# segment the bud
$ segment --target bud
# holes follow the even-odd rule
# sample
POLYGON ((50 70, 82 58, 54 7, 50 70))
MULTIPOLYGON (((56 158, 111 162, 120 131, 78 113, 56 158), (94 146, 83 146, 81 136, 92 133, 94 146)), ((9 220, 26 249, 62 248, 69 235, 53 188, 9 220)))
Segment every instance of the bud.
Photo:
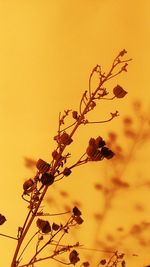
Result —
POLYGON ((113 92, 115 96, 115 97, 119 98, 123 98, 127 93, 120 85, 116 85, 118 86, 114 87, 113 92))
POLYGON ((124 48, 119 54, 120 57, 121 55, 121 57, 125 55, 127 52, 124 48))

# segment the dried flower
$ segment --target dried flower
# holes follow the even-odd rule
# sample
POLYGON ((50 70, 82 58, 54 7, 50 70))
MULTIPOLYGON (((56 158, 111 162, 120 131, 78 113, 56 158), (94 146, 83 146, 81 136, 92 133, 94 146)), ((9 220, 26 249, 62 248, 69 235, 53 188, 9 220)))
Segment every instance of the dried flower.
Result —
MULTIPOLYGON (((124 267, 126 266, 126 262, 124 260, 121 262, 121 266, 124 267)), ((148 267, 148 266, 147 265, 147 267, 148 267)))
POLYGON ((79 225, 83 223, 84 221, 81 216, 74 216, 74 219, 79 225))
POLYGON ((48 173, 44 173, 41 178, 41 183, 44 185, 49 185, 53 184, 54 180, 54 176, 53 175, 48 173))
POLYGON ((57 150, 54 150, 52 153, 53 160, 54 158, 56 160, 58 158, 59 152, 58 154, 57 150))
POLYGON ((99 148, 103 147, 106 143, 105 142, 102 138, 101 136, 98 136, 95 141, 96 146, 99 148))
POLYGON ((75 265, 79 260, 80 262, 80 258, 77 256, 79 255, 76 250, 72 250, 69 255, 69 257, 70 263, 75 265))
POLYGON ((63 171, 63 173, 65 176, 69 176, 71 173, 72 172, 71 169, 66 167, 63 171))
POLYGON ((73 141, 71 137, 65 132, 60 136, 59 140, 60 144, 67 145, 71 144, 72 140, 73 141))
POLYGON ((55 231, 57 231, 60 227, 58 224, 54 223, 52 225, 52 229, 55 231))
POLYGON ((44 173, 48 172, 50 168, 50 164, 49 164, 43 160, 41 159, 39 159, 36 164, 36 166, 40 173, 44 173))
POLYGON ((34 183, 32 179, 29 179, 25 181, 23 185, 23 187, 24 191, 30 193, 28 192, 32 192, 34 183))
POLYGON ((72 117, 77 120, 78 118, 78 112, 77 111, 73 111, 72 113, 72 117))
POLYGON ((6 220, 5 215, 4 217, 1 213, 0 216, 0 225, 4 224, 6 220))
POLYGON ((97 152, 97 148, 95 144, 93 145, 89 145, 86 150, 86 152, 89 157, 93 157, 96 153, 97 152))
POLYGON ((90 266, 89 262, 84 262, 82 263, 84 267, 86 267, 90 266))
POLYGON ((103 258, 100 262, 101 265, 105 265, 106 264, 106 260, 104 259, 103 258))
POLYGON ((45 234, 50 232, 51 231, 51 227, 48 221, 44 220, 38 218, 37 223, 36 221, 37 227, 43 232, 41 233, 45 233, 45 234))
POLYGON ((73 208, 74 219, 78 224, 82 224, 84 220, 81 218, 82 213, 81 212, 76 206, 73 208))
POLYGON ((103 148, 102 146, 101 152, 102 156, 108 159, 110 159, 115 155, 113 151, 108 148, 104 146, 103 148))
POLYGON ((73 209, 73 212, 74 216, 78 216, 82 215, 81 211, 75 206, 73 209))
POLYGON ((123 98, 127 93, 120 85, 116 85, 118 86, 114 87, 113 92, 115 96, 115 97, 119 98, 123 98))
POLYGON ((120 57, 121 55, 121 57, 125 55, 127 52, 124 48, 119 54, 120 57))

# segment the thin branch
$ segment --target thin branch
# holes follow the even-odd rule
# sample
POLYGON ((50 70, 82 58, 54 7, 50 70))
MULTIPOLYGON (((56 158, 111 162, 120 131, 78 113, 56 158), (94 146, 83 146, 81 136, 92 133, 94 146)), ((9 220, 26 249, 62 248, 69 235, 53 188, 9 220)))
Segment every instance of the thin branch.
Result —
POLYGON ((46 213, 42 213, 44 214, 37 213, 37 216, 55 216, 67 214, 71 212, 72 211, 67 211, 65 212, 52 214, 46 213))
POLYGON ((67 265, 71 265, 72 263, 71 262, 67 263, 64 262, 55 258, 53 258, 54 260, 62 264, 67 265))
POLYGON ((113 120, 114 116, 113 115, 110 119, 102 121, 89 122, 89 121, 85 123, 87 124, 91 124, 104 123, 108 122, 112 120, 113 120))
POLYGON ((60 133, 70 128, 74 125, 76 124, 76 120, 75 122, 63 129, 58 132, 60 133))
POLYGON ((0 233, 0 236, 6 237, 11 239, 18 240, 18 238, 15 238, 15 237, 4 234, 0 233))
POLYGON ((21 253, 19 257, 18 258, 18 262, 21 258, 21 257, 24 253, 26 249, 31 242, 34 238, 40 231, 39 229, 29 240, 24 248, 21 253))

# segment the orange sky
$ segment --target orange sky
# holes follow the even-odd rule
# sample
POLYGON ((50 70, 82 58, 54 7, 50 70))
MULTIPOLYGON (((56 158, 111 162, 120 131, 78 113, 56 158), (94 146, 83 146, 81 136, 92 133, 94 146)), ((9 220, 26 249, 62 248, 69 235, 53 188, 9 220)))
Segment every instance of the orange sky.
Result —
MULTIPOLYGON (((1 75, 0 84, 0 108, 1 134, 0 143, 1 153, 0 157, 1 165, 1 173, 0 186, 1 190, 0 199, 1 206, 0 213, 5 214, 8 221, 2 228, 2 232, 16 233, 18 224, 21 225, 26 212, 24 203, 20 202, 20 196, 22 192, 22 181, 32 173, 24 167, 24 155, 36 159, 41 158, 48 160, 52 149, 54 148, 53 137, 56 133, 58 113, 66 108, 77 108, 81 96, 88 84, 88 77, 91 70, 96 64, 101 64, 104 68, 108 68, 116 54, 124 48, 128 51, 128 56, 134 58, 128 69, 128 73, 117 78, 117 83, 121 83, 128 92, 127 96, 124 100, 109 104, 106 110, 107 114, 117 108, 122 116, 126 114, 132 100, 137 98, 141 100, 146 110, 149 108, 149 83, 150 55, 149 51, 150 43, 150 23, 149 16, 150 0, 84 0, 80 1, 58 0, 54 1, 48 0, 28 0, 24 1, 14 0, 0 0, 0 71, 1 75)), ((9 266, 14 244, 11 240, 6 240, 0 237, 0 247, 4 247, 4 251, 0 250, 0 266, 9 266)), ((84 144, 95 129, 82 132, 81 139, 84 144)), ((107 136, 106 131, 111 127, 119 128, 119 117, 118 122, 102 128, 101 133, 107 136)), ((79 140, 77 150, 81 147, 79 140)), ((102 109, 98 107, 98 115, 102 109)), ((94 170, 96 176, 98 170, 94 170)))

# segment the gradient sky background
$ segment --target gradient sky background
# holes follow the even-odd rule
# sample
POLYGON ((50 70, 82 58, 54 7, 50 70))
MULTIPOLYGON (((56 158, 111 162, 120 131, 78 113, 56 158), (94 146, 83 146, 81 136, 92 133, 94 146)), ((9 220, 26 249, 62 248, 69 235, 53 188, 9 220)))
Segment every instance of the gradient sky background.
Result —
MULTIPOLYGON (((54 1, 38 0, 0 0, 0 122, 1 126, 0 135, 0 159, 1 163, 0 196, 0 213, 5 214, 7 221, 1 228, 1 232, 16 235, 18 225, 21 225, 26 212, 25 205, 20 199, 24 179, 30 177, 31 172, 24 167, 24 157, 27 156, 35 159, 42 158, 49 161, 51 151, 54 147, 53 138, 57 129, 58 113, 66 108, 77 109, 80 97, 88 84, 88 78, 91 70, 96 64, 100 64, 107 69, 118 52, 124 48, 128 51, 128 56, 134 58, 128 69, 128 73, 123 73, 117 80, 129 93, 124 100, 107 103, 107 107, 98 107, 96 114, 107 117, 111 111, 118 109, 122 115, 130 111, 130 104, 133 99, 140 99, 145 109, 149 110, 149 83, 150 55, 149 51, 150 43, 150 21, 149 17, 150 5, 149 0, 76 0, 58 0, 54 1)), ((7 240, 0 237, 0 266, 9 266, 15 241, 7 240)), ((78 151, 82 145, 86 144, 91 134, 96 134, 100 130, 95 127, 81 131, 81 136, 77 135, 77 146, 73 151, 78 151)), ((120 117, 109 125, 102 127, 101 132, 106 138, 108 129, 114 128, 120 130, 120 117)), ((148 148, 143 155, 143 162, 147 162, 148 148)), ((87 174, 85 168, 83 173, 79 171, 78 176, 87 174)), ((72 194, 75 194, 71 183, 68 188, 72 188, 72 194)), ((94 165, 95 177, 98 171, 94 165)), ((94 204, 89 202, 89 209, 94 204)), ((150 264, 146 261, 140 264, 150 264)))

